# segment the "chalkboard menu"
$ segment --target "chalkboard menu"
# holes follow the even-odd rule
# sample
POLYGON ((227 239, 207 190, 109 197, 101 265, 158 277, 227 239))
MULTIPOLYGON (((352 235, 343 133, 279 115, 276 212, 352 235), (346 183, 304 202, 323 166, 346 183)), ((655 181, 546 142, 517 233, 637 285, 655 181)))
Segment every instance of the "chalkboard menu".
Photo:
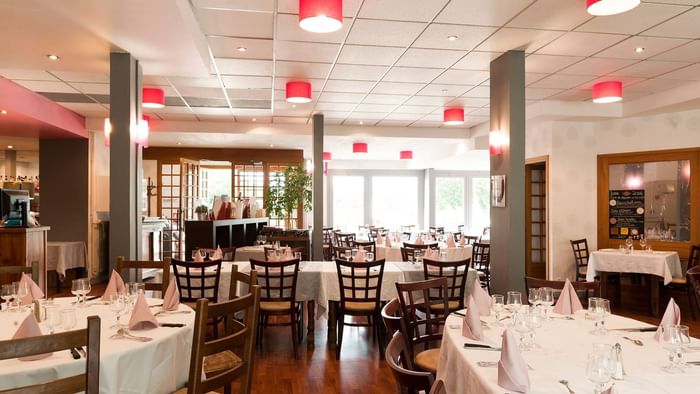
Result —
POLYGON ((624 239, 630 236, 634 237, 644 233, 644 214, 645 212, 644 205, 645 190, 609 190, 609 235, 611 239, 624 239))

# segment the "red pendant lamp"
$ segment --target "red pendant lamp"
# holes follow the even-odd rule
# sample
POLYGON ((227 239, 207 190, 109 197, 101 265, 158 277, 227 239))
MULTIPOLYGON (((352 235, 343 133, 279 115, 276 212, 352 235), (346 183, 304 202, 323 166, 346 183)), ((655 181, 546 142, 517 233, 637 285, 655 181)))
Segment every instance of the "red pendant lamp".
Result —
POLYGON ((412 160, 413 158, 413 151, 411 150, 402 150, 404 151, 400 151, 400 159, 403 160, 412 160))
POLYGON ((104 131, 105 145, 106 147, 110 147, 110 141, 112 128, 111 123, 109 118, 105 118, 104 123, 104 131))
POLYGON ((145 108, 162 108, 165 106, 165 102, 164 91, 159 88, 150 87, 146 87, 142 89, 142 106, 145 108))
POLYGON ((595 103, 610 103, 617 102, 622 100, 622 81, 605 81, 594 84, 592 88, 592 101, 595 103))
POLYGON ((444 110, 443 117, 445 125, 459 125, 464 123, 464 108, 448 108, 444 110))
POLYGON ((307 103, 311 101, 311 85, 309 82, 301 81, 291 81, 286 83, 286 101, 293 103, 307 103))
POLYGON ((367 153, 368 151, 368 144, 363 142, 355 142, 357 143, 353 143, 352 149, 353 147, 353 153, 367 153))
POLYGON ((339 30, 342 26, 343 21, 342 8, 342 0, 299 0, 299 26, 304 30, 315 33, 327 33, 339 30))
POLYGON ((141 122, 139 122, 137 129, 137 143, 145 148, 148 147, 149 141, 149 130, 150 116, 143 114, 141 122))
POLYGON ((323 161, 330 161, 332 158, 332 153, 330 152, 323 152, 323 161))
POLYGON ((608 16, 623 13, 633 9, 640 4, 640 0, 587 0, 586 3, 588 13, 595 16, 608 16))

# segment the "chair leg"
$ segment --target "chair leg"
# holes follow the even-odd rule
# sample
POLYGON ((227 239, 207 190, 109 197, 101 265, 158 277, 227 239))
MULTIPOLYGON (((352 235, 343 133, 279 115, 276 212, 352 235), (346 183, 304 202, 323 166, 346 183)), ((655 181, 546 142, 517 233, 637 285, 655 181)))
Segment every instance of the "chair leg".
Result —
POLYGON ((336 360, 339 360, 340 356, 340 353, 342 345, 344 328, 344 315, 342 311, 338 310, 337 315, 337 337, 336 356, 336 360))
POLYGON ((384 360, 385 342, 385 333, 381 318, 381 312, 378 311, 375 316, 375 320, 374 329, 377 333, 378 339, 378 344, 380 355, 380 360, 384 360))
POLYGON ((293 308, 291 314, 291 319, 292 319, 290 323, 292 334, 292 341, 294 357, 296 359, 298 358, 297 345, 297 325, 296 321, 297 317, 296 308, 293 308))
POLYGON ((303 308, 303 304, 302 302, 298 311, 297 318, 297 339, 299 344, 301 344, 303 340, 303 325, 304 317, 303 308))

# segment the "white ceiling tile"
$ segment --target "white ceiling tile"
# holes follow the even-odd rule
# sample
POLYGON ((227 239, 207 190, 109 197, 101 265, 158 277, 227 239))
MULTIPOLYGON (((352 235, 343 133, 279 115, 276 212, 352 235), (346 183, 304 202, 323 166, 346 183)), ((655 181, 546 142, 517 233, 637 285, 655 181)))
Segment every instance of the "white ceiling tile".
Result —
POLYGON ((324 122, 327 119, 344 119, 348 117, 350 113, 349 111, 323 111, 324 118, 324 122))
POLYGON ((538 53, 543 54, 578 56, 588 56, 607 48, 626 38, 627 37, 623 35, 603 34, 595 33, 569 32, 539 50, 538 53))
POLYGON ((386 113, 390 112, 396 108, 396 105, 390 104, 369 104, 364 103, 357 105, 354 111, 361 112, 365 112, 372 113, 370 112, 382 113, 386 113))
POLYGON ((197 9, 197 13, 200 26, 206 35, 231 36, 240 37, 263 38, 272 38, 273 26, 273 13, 238 11, 211 9, 197 9))
POLYGON ((79 93, 79 92, 63 82, 51 81, 39 81, 17 80, 15 82, 35 92, 54 93, 79 93))
POLYGON ((407 82, 426 83, 431 81, 441 73, 442 73, 443 69, 435 68, 423 68, 401 67, 393 67, 386 75, 383 79, 383 81, 398 82, 407 82))
POLYGON ((442 126, 442 121, 440 120, 424 120, 422 119, 417 121, 410 124, 409 127, 431 128, 438 128, 442 126))
POLYGON ((384 118, 385 114, 386 113, 376 112, 363 112, 353 111, 348 117, 349 119, 366 120, 376 120, 384 118))
POLYGON ((192 110, 195 114, 200 115, 223 116, 233 116, 231 110, 228 108, 222 108, 200 107, 192 107, 192 110))
POLYGON ((109 109, 104 106, 100 104, 94 103, 68 103, 60 102, 58 104, 73 111, 86 116, 93 116, 108 115, 109 109))
POLYGON ((239 117, 262 117, 259 120, 263 117, 267 117, 271 115, 270 109, 257 109, 237 108, 233 108, 233 115, 240 119, 239 117))
POLYGON ((591 100, 591 92, 588 90, 571 89, 573 90, 568 90, 552 96, 547 99, 551 100, 572 101, 587 101, 591 100))
POLYGON ((275 108, 273 116, 292 117, 307 117, 311 115, 312 108, 304 108, 298 107, 294 109, 278 109, 276 106, 275 108))
POLYGON ((346 64, 336 64, 331 73, 330 78, 337 79, 360 80, 373 81, 377 82, 389 67, 383 66, 350 65, 346 64))
POLYGON ((434 108, 436 106, 440 106, 444 105, 452 99, 452 97, 442 96, 413 96, 405 102, 407 105, 416 106, 426 106, 430 108, 434 108))
MULTIPOLYGON (((589 97, 590 95, 590 90, 594 84, 605 81, 608 81, 612 79, 609 75, 604 77, 600 77, 589 81, 583 84, 576 87, 576 89, 589 91, 589 97)), ((614 77, 614 79, 622 82, 623 88, 624 92, 625 87, 634 84, 638 83, 646 79, 641 77, 631 77, 623 76, 621 77, 614 77)))
POLYGON ((319 102, 329 102, 352 103, 360 103, 365 95, 364 93, 341 93, 324 91, 319 98, 319 102))
MULTIPOLYGON (((278 11, 281 13, 298 14, 298 0, 278 0, 278 11)), ((343 6, 343 17, 349 17, 354 16, 356 12, 360 2, 360 0, 345 0, 342 2, 343 6)), ((254 0, 247 0, 250 1, 256 1, 254 0)))
POLYGON ((633 36, 595 55, 597 57, 617 58, 642 60, 653 56, 683 44, 689 42, 687 39, 633 36), (645 49, 643 52, 636 52, 635 49, 640 47, 645 49))
POLYGON ((50 72, 60 79, 66 82, 72 82, 95 83, 104 83, 108 84, 110 82, 110 78, 108 74, 96 73, 77 72, 63 71, 52 71, 50 72))
POLYGON ((436 19, 437 22, 472 25, 501 26, 533 2, 533 0, 493 0, 485 1, 459 0, 452 0, 436 19))
POLYGON ((390 65, 394 63, 404 51, 404 48, 394 47, 372 46, 344 45, 338 59, 338 63, 349 64, 380 65, 390 65))
POLYGON ((655 56, 654 55, 653 60, 677 61, 694 62, 700 62, 700 39, 695 41, 691 41, 686 44, 655 56))
POLYGON ((291 111, 289 112, 296 111, 300 113, 306 113, 310 111, 314 108, 315 103, 315 99, 308 103, 298 104, 288 102, 284 100, 284 95, 279 95, 281 96, 277 96, 277 100, 274 101, 274 109, 276 115, 278 110, 291 111))
POLYGON ((183 87, 178 89, 179 93, 184 97, 210 98, 224 98, 223 91, 221 88, 213 88, 191 87, 183 87))
POLYGON ((687 84, 687 81, 683 80, 663 79, 659 78, 655 78, 642 81, 625 88, 625 92, 632 92, 637 91, 650 92, 655 93, 673 89, 687 84))
POLYGON ((147 113, 155 113, 159 115, 157 116, 161 116, 164 114, 191 114, 192 112, 188 107, 184 106, 167 106, 162 108, 156 109, 143 109, 147 113))
POLYGON ((432 112, 435 108, 432 106, 424 106, 406 105, 402 105, 395 109, 394 113, 420 114, 428 114, 432 112))
POLYGON ((371 104, 400 104, 406 101, 410 96, 405 95, 379 94, 370 94, 361 102, 371 104))
POLYGON ((230 99, 246 99, 267 100, 271 99, 272 89, 232 89, 227 89, 227 93, 230 99))
POLYGON ((426 25, 424 23, 406 22, 360 19, 355 21, 346 42, 349 44, 399 46, 405 47, 412 43, 426 25))
POLYGON ((329 73, 331 68, 331 64, 317 63, 291 62, 287 61, 275 61, 275 71, 276 77, 284 77, 304 79, 325 79, 329 73))
POLYGON ((378 122, 377 126, 384 127, 408 127, 414 121, 410 120, 401 120, 385 119, 378 122))
MULTIPOLYGON (((528 86, 533 83, 542 79, 551 74, 541 73, 526 73, 525 76, 525 85, 528 86)), ((489 85, 484 85, 487 86, 489 85)))
POLYGON ((529 87, 537 88, 560 89, 567 89, 572 88, 592 79, 593 78, 589 76, 573 75, 567 75, 555 74, 544 78, 534 83, 529 85, 529 87))
POLYGON ((332 63, 336 56, 340 47, 340 44, 322 43, 297 42, 277 40, 275 49, 276 60, 299 61, 321 63, 332 63))
POLYGON ((489 105, 489 99, 485 98, 470 98, 462 97, 449 101, 446 106, 458 106, 466 108, 478 108, 483 107, 489 105))
POLYGON ((497 52, 484 52, 472 51, 463 58, 456 63, 452 68, 456 69, 475 70, 480 70, 487 71, 490 69, 490 65, 491 61, 495 59, 503 53, 497 52))
POLYGON ((381 1, 365 1, 360 9, 359 18, 408 21, 428 22, 438 13, 449 0, 434 0, 430 1, 420 0, 383 0, 381 1))
POLYGON ((551 30, 570 30, 589 19, 590 15, 583 11, 583 5, 576 1, 546 0, 539 0, 518 15, 505 26, 512 27, 551 30))
POLYGON ((168 79, 164 77, 160 76, 150 75, 143 75, 142 79, 142 83, 144 87, 147 86, 168 86, 169 84, 168 79))
POLYGON ((235 76, 225 75, 221 77, 224 83, 227 88, 244 89, 262 89, 271 88, 272 84, 272 77, 241 76, 235 76))
POLYGON ((545 73, 552 73, 560 70, 570 65, 583 59, 582 57, 566 56, 542 55, 538 54, 531 54, 525 58, 525 68, 526 72, 545 73))
POLYGON ((473 86, 469 85, 450 85, 435 83, 431 83, 420 91, 419 95, 433 96, 452 97, 457 97, 461 95, 465 92, 473 88, 473 86))
POLYGON ((483 43, 477 47, 477 51, 498 52, 505 52, 511 50, 523 50, 529 53, 533 52, 552 41, 563 34, 563 32, 555 31, 528 29, 506 28, 502 28, 489 38, 483 43))
POLYGON ((297 15, 283 14, 278 14, 277 19, 277 29, 275 33, 278 39, 284 38, 286 40, 295 41, 318 42, 341 43, 346 35, 351 23, 351 18, 345 18, 343 25, 340 29, 334 32, 320 34, 306 31, 300 28, 297 15))
POLYGON ((412 95, 418 92, 424 85, 419 83, 408 83, 386 82, 379 82, 376 87, 372 91, 372 93, 379 94, 397 94, 412 95))
POLYGON ((536 88, 528 87, 526 90, 526 99, 544 99, 564 91, 563 89, 536 88))
POLYGON ((239 75, 266 76, 272 76, 272 61, 264 60, 232 59, 222 58, 218 58, 214 60, 216 61, 220 74, 239 75))
POLYGON ((489 73, 485 71, 463 70, 457 70, 451 69, 446 71, 433 82, 440 84, 452 84, 473 85, 477 85, 489 78, 489 73))
MULTIPOLYGON (((487 117, 485 116, 490 116, 490 109, 488 108, 478 108, 468 112, 469 116, 471 117, 482 116, 487 117)), ((465 117, 465 121, 467 120, 465 117)))
POLYGON ((461 95, 464 97, 486 98, 490 98, 490 88, 487 86, 477 86, 461 95))
POLYGON ((663 79, 668 79, 689 80, 696 81, 700 80, 700 64, 694 64, 684 68, 665 74, 659 77, 663 79))
POLYGON ((0 70, 0 75, 8 79, 15 80, 25 80, 48 81, 58 81, 58 79, 50 74, 46 71, 42 70, 20 69, 9 69, 5 68, 0 70))
POLYGON ((391 113, 386 116, 387 121, 388 120, 402 120, 415 121, 420 119, 423 115, 421 114, 411 114, 395 113, 391 113))
POLYGON ((326 111, 344 111, 349 113, 351 111, 355 108, 356 104, 350 103, 319 103, 315 106, 317 110, 326 111))
POLYGON ((650 2, 659 3, 674 4, 695 5, 700 5, 700 0, 643 0, 643 2, 650 2))
POLYGON ((110 85, 107 83, 77 83, 73 82, 75 83, 70 83, 71 86, 79 91, 84 94, 93 95, 110 95, 110 85))
POLYGON ((700 38, 700 16, 700 8, 693 8, 693 9, 642 33, 645 35, 665 37, 685 38, 696 39, 700 38))
MULTIPOLYGON (((171 77, 167 79, 172 83, 175 88, 188 87, 207 87, 211 88, 220 87, 220 83, 218 78, 214 77, 206 78, 199 78, 177 77, 171 77)), ((254 78, 260 78, 258 77, 251 77, 254 78)))
POLYGON ((324 118, 324 123, 328 125, 341 125, 346 117, 347 116, 342 116, 338 115, 337 117, 330 118, 328 117, 324 118))
POLYGON ((278 124, 307 124, 310 118, 306 117, 283 116, 274 116, 273 119, 273 123, 278 124))
POLYGON ((162 120, 175 121, 196 121, 197 119, 195 115, 191 113, 173 114, 160 113, 156 115, 162 119, 162 120))
POLYGON ((274 10, 274 0, 258 0, 254 1, 244 0, 194 0, 193 3, 196 7, 203 8, 223 9, 234 10, 243 10, 254 11, 273 12, 274 10))
POLYGON ((250 116, 238 116, 237 114, 236 118, 236 122, 239 123, 248 123, 263 124, 267 124, 272 123, 272 117, 268 116, 258 116, 254 117, 250 116))
POLYGON ((374 82, 368 81, 360 81, 338 80, 328 80, 324 89, 324 91, 335 92, 365 93, 369 92, 372 87, 374 86, 374 82))
POLYGON ((238 58, 257 59, 272 60, 273 42, 271 39, 256 39, 233 37, 213 36, 207 38, 214 57, 227 58, 238 58), (238 48, 246 48, 245 52, 238 51, 238 48))
POLYGON ((599 58, 587 58, 559 72, 562 74, 577 75, 602 76, 628 66, 638 61, 637 60, 627 59, 599 58))
POLYGON ((576 29, 577 31, 607 33, 630 34, 637 34, 683 12, 690 8, 686 6, 646 3, 642 3, 641 5, 627 12, 615 15, 598 17, 592 19, 576 29))
POLYGON ((461 51, 427 49, 410 48, 406 52, 395 65, 409 67, 427 67, 444 68, 448 67, 465 55, 465 52, 461 51))
POLYGON ((632 65, 612 73, 613 76, 620 76, 637 77, 650 78, 687 66, 689 63, 647 60, 632 65))
POLYGON ((497 30, 493 27, 456 25, 452 24, 442 24, 434 23, 429 25, 412 46, 418 48, 442 49, 461 50, 471 50, 497 30), (452 40, 447 38, 455 35, 458 39, 452 40))

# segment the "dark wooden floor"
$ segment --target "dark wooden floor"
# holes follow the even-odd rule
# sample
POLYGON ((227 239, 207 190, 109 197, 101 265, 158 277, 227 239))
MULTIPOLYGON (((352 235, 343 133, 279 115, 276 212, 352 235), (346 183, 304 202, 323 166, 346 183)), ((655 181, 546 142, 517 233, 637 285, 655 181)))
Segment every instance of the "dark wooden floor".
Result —
MULTIPOLYGON (((342 393, 355 394, 396 392, 390 369, 379 359, 377 345, 372 341, 371 331, 364 328, 346 327, 345 332, 341 360, 336 361, 334 347, 327 344, 326 327, 326 319, 317 319, 315 326, 315 347, 311 348, 307 347, 307 337, 300 347, 300 357, 296 360, 292 357, 291 342, 291 335, 289 327, 268 327, 265 332, 263 349, 256 354, 253 393, 342 393)), ((643 287, 623 285, 622 295, 623 299, 622 307, 615 308, 615 313, 633 318, 653 324, 658 324, 659 319, 648 315, 648 294, 643 287)), ((700 321, 692 321, 686 297, 682 294, 674 294, 681 308, 684 324, 688 325, 693 336, 700 337, 700 321)), ((92 294, 101 294, 104 290, 104 285, 93 286, 92 294)), ((664 293, 662 304, 664 309, 669 295, 664 293)), ((65 289, 60 296, 70 296, 69 291, 65 289)))

